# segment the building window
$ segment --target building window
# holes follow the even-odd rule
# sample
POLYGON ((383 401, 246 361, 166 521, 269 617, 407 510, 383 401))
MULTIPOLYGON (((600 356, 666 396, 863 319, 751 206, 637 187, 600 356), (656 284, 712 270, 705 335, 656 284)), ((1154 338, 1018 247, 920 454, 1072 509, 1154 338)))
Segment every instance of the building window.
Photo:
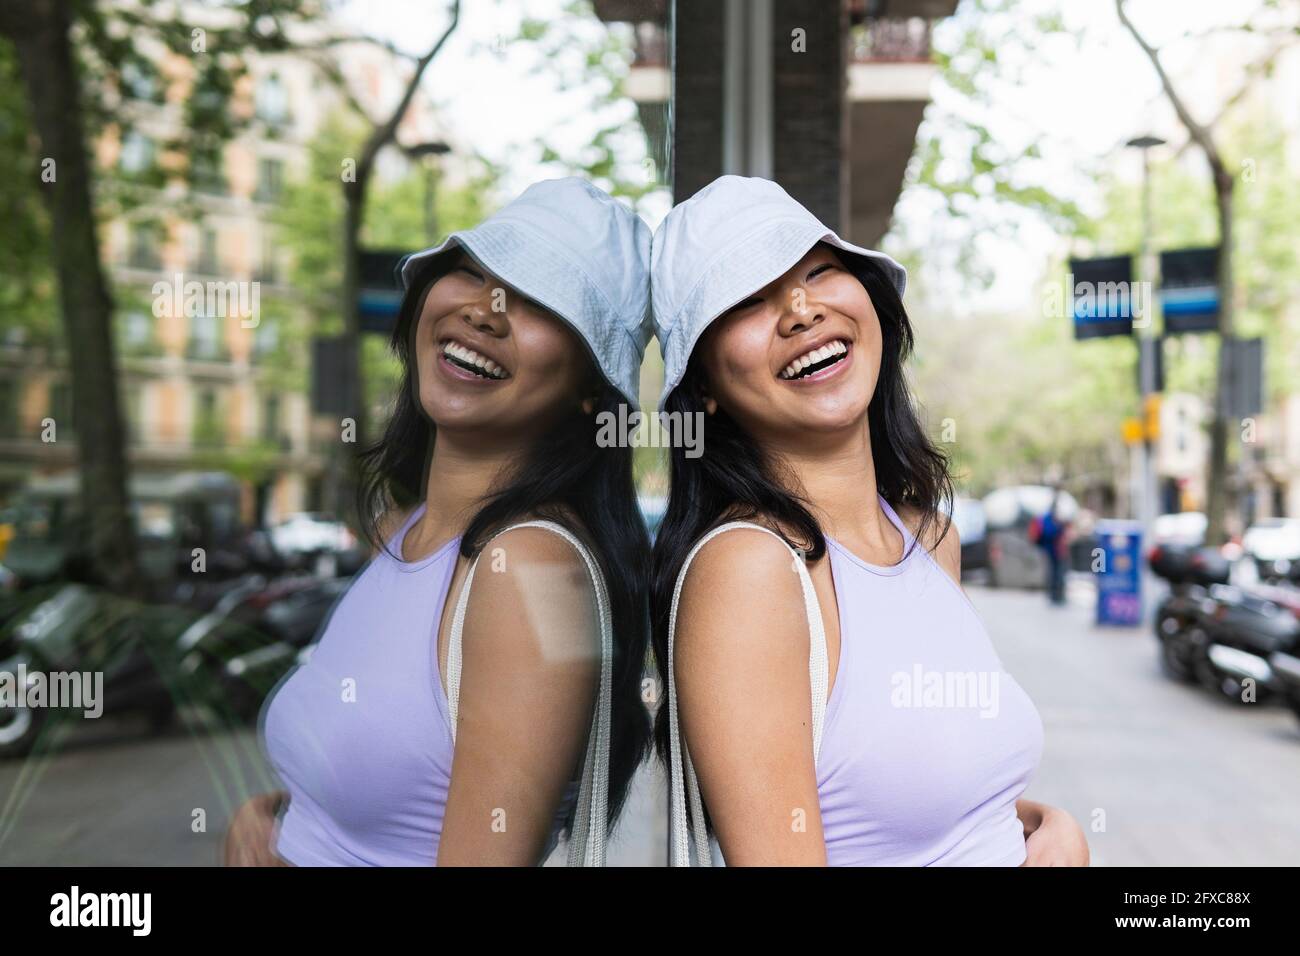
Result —
POLYGON ((152 315, 144 309, 132 308, 123 315, 121 326, 122 331, 121 336, 123 354, 136 356, 151 354, 154 350, 154 326, 152 315))
POLYGON ((141 443, 144 437, 143 392, 143 386, 136 383, 128 383, 123 387, 127 435, 130 443, 135 444, 141 443))
POLYGON ((162 87, 157 73, 151 63, 139 60, 130 60, 123 65, 121 72, 121 87, 124 95, 133 99, 157 103, 162 101, 162 87))
POLYGON ((222 335, 221 318, 217 316, 199 315, 190 318, 190 332, 188 346, 188 355, 191 359, 203 361, 220 361, 226 357, 225 345, 222 335))
POLYGON ((119 161, 119 165, 122 171, 130 175, 141 175, 152 167, 154 160, 154 146, 152 140, 137 131, 131 130, 123 137, 119 161))
POLYGON ((212 388, 200 388, 197 393, 195 399, 192 436, 194 445, 200 447, 219 447, 224 444, 225 435, 221 417, 220 404, 216 390, 212 388))
POLYGON ((199 248, 196 268, 198 272, 210 275, 216 275, 220 273, 220 267, 218 251, 218 234, 215 228, 207 226, 201 226, 199 232, 199 248))
POLYGON ((258 166, 258 182, 254 198, 262 202, 277 202, 282 194, 283 184, 283 164, 281 160, 272 158, 260 158, 258 166))
POLYGON ((156 223, 135 223, 130 226, 128 263, 132 268, 155 270, 161 268, 160 239, 160 230, 156 223))
POLYGON ((254 333, 253 349, 255 358, 262 359, 274 353, 277 349, 279 344, 278 323, 273 319, 263 317, 259 322, 254 333))
POLYGON ((56 427, 56 435, 60 440, 75 435, 75 421, 73 413, 71 386, 65 382, 58 382, 51 385, 49 397, 49 417, 53 419, 56 427))
POLYGON ((198 192, 213 195, 225 195, 229 192, 223 168, 220 148, 212 151, 194 154, 191 163, 191 180, 193 189, 198 192))
POLYGON ((278 74, 272 73, 262 79, 258 84, 255 96, 255 107, 258 118, 269 125, 278 127, 286 124, 288 120, 288 93, 278 74))
POLYGON ((280 425, 281 407, 281 401, 279 395, 267 395, 263 403, 261 438, 265 442, 277 445, 281 445, 281 429, 280 425))
POLYGON ((13 437, 19 433, 19 421, 18 382, 15 377, 7 377, 0 380, 0 436, 7 437, 13 437))
POLYGON ((258 279, 269 283, 277 283, 279 279, 279 251, 276 245, 274 234, 270 228, 264 226, 261 235, 261 250, 258 271, 258 279))

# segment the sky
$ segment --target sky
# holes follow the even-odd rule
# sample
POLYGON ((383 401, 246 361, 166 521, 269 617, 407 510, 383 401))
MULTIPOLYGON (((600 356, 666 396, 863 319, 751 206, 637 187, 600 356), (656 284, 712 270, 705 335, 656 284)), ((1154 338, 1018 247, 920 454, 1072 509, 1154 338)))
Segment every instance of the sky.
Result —
MULTIPOLYGON (((1042 184, 1099 212, 1099 197, 1093 174, 1106 168, 1129 180, 1140 176, 1140 156, 1122 145, 1128 138, 1162 125, 1157 118, 1165 115, 1157 80, 1148 60, 1120 25, 1110 0, 1023 0, 1025 10, 1061 9, 1076 39, 1060 38, 1033 52, 1017 85, 998 88, 996 113, 986 118, 1013 155, 1029 143, 1039 143, 1045 157, 1034 172, 1042 184)), ((579 148, 599 126, 590 109, 592 89, 561 89, 561 74, 574 62, 539 63, 534 44, 509 43, 524 16, 543 20, 560 15, 564 0, 464 0, 460 26, 429 71, 426 82, 452 143, 467 144, 504 167, 503 200, 538 178, 558 173, 539 164, 541 139, 567 153, 579 148)), ((1181 35, 1233 20, 1252 4, 1223 4, 1217 0, 1128 0, 1132 18, 1155 46, 1162 48, 1172 74, 1186 78, 1195 94, 1194 106, 1207 120, 1215 111, 1203 98, 1222 95, 1218 77, 1198 76, 1198 43, 1178 41, 1181 35)), ((986 235, 974 240, 997 278, 990 289, 975 295, 965 286, 950 289, 968 311, 1026 307, 1037 286, 1025 280, 1027 270, 1041 274, 1049 250, 1060 255, 1064 239, 1032 215, 1011 216, 1017 232, 1008 240, 986 235)), ((445 24, 445 6, 433 0, 345 0, 338 13, 342 22, 415 53, 430 44, 445 24)), ((943 222, 934 234, 934 208, 921 197, 908 192, 896 207, 896 237, 943 243, 943 222)), ((927 113, 941 128, 944 113, 969 108, 937 80, 931 87, 936 100, 927 113)), ((949 42, 970 8, 963 2, 956 17, 939 24, 935 46, 949 42)), ((653 227, 670 206, 666 191, 642 207, 653 227)), ((943 294, 948 270, 938 254, 927 283, 943 294)), ((1172 142, 1182 142, 1177 126, 1160 129, 1172 142)), ((1008 42, 1004 58, 1015 61, 1017 44, 1008 42)))

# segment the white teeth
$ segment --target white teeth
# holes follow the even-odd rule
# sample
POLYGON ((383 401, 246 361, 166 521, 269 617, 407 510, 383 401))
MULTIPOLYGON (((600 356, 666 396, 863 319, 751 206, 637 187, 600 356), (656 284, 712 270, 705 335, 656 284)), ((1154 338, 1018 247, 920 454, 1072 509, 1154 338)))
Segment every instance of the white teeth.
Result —
POLYGON ((841 355, 847 353, 847 345, 841 340, 835 340, 796 359, 783 370, 780 377, 787 379, 796 377, 803 369, 837 355, 841 355))
POLYGON ((503 369, 493 361, 479 354, 473 350, 453 342, 449 341, 444 343, 443 350, 444 354, 454 357, 462 363, 470 365, 482 370, 489 376, 498 379, 503 379, 507 377, 503 369))

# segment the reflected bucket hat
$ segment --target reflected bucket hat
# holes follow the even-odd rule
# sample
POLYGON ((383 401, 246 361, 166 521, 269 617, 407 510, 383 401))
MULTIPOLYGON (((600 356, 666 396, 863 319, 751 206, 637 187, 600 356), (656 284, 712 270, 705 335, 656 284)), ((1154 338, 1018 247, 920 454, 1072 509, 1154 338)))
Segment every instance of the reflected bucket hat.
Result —
POLYGON ((821 240, 850 256, 872 260, 882 267, 902 298, 906 284, 906 269, 888 255, 845 242, 775 182, 762 178, 724 175, 672 209, 654 234, 651 271, 654 324, 664 358, 665 379, 659 407, 662 411, 671 392, 680 384, 695 345, 708 326, 720 315, 788 271, 821 240))
POLYGON ((475 227, 451 233, 441 244, 403 258, 397 269, 404 289, 409 288, 421 263, 458 248, 511 287, 551 311, 579 335, 605 379, 635 407, 639 404, 639 369, 653 326, 649 308, 649 265, 651 233, 645 222, 632 210, 583 178, 568 177, 532 183, 521 195, 475 227))

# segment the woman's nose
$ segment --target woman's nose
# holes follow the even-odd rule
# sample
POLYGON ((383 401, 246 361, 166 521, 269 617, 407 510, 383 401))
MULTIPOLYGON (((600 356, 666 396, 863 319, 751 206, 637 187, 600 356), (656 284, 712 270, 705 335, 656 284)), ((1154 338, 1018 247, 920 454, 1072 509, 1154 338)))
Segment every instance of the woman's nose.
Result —
POLYGON ((821 322, 825 316, 824 311, 820 303, 809 301, 806 290, 797 286, 786 298, 786 305, 780 318, 780 330, 783 335, 797 334, 821 322))
POLYGON ((463 311, 462 317, 469 324, 483 333, 496 337, 504 336, 508 331, 509 326, 506 311, 507 306, 505 289, 488 289, 483 296, 467 306, 463 311))

